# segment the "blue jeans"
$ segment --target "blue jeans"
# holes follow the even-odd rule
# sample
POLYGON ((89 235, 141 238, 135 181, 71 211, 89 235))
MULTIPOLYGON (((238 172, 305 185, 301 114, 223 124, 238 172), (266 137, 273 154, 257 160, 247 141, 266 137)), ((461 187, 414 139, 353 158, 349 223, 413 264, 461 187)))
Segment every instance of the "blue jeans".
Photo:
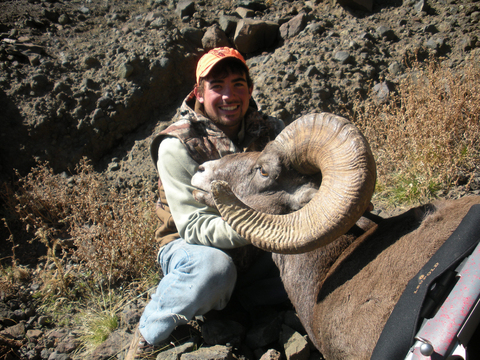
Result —
POLYGON ((156 345, 166 339, 177 326, 185 324, 196 316, 205 314, 211 310, 221 310, 227 305, 235 286, 237 275, 234 263, 230 257, 221 250, 211 247, 186 243, 183 239, 178 239, 164 246, 160 252, 158 259, 164 275, 150 301, 145 308, 140 320, 139 330, 149 344, 156 345))
POLYGON ((182 239, 178 239, 164 246, 160 252, 158 260, 162 268, 164 276, 160 282, 151 300, 147 305, 141 317, 139 329, 146 341, 150 344, 156 345, 167 339, 176 326, 185 324, 196 316, 203 315, 212 310, 221 310, 225 308, 235 289, 235 297, 247 311, 257 306, 278 304, 287 301, 288 297, 279 276, 279 272, 272 259, 271 253, 264 253, 249 269, 246 273, 239 274, 237 279, 237 270, 230 256, 220 249, 201 245, 189 244, 182 239))

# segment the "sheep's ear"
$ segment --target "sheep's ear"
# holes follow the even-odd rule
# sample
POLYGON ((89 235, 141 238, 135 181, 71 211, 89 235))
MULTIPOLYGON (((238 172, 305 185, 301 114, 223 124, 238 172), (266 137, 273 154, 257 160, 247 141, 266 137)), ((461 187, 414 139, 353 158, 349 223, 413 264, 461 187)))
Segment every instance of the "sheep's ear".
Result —
POLYGON ((211 195, 203 191, 195 190, 193 190, 192 193, 193 196, 196 201, 200 203, 204 204, 213 208, 216 208, 216 205, 211 195))
POLYGON ((211 191, 216 207, 220 210, 222 217, 226 213, 231 213, 232 209, 235 214, 237 209, 250 209, 248 206, 238 199, 231 189, 227 182, 218 180, 214 180, 211 184, 211 191))

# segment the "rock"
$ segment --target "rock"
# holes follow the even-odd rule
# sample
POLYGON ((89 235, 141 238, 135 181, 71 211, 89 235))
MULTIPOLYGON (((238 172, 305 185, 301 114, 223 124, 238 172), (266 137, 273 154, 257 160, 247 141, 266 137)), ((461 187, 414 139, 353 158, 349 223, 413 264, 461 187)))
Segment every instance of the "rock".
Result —
POLYGON ((111 333, 105 341, 99 346, 95 349, 91 356, 91 360, 104 360, 113 358, 117 355, 118 351, 118 346, 123 343, 126 336, 125 330, 120 329, 111 333))
POLYGON ((307 23, 307 18, 305 13, 301 13, 286 23, 280 26, 280 35, 283 39, 287 39, 295 36, 299 34, 305 27, 307 23))
POLYGON ((25 320, 25 312, 21 309, 16 309, 18 310, 15 310, 13 315, 14 315, 13 319, 17 321, 21 320, 25 320))
POLYGON ((335 60, 342 64, 347 64, 351 62, 352 60, 352 58, 349 52, 345 51, 339 51, 335 53, 333 57, 334 59, 335 60))
POLYGON ((268 351, 261 356, 260 360, 281 360, 282 358, 282 354, 278 351, 273 349, 269 349, 268 351))
POLYGON ((55 351, 49 354, 48 360, 71 360, 71 357, 67 354, 58 353, 55 351))
POLYGON ((383 83, 376 84, 373 88, 373 92, 374 98, 377 103, 385 103, 388 99, 390 91, 390 90, 386 82, 381 82, 383 83))
POLYGON ((197 47, 203 47, 202 40, 204 34, 203 30, 195 28, 190 27, 186 27, 181 30, 182 35, 187 41, 192 43, 193 44, 197 47))
POLYGON ((94 110, 92 114, 92 118, 93 120, 97 120, 103 117, 104 117, 104 113, 102 109, 98 109, 98 108, 94 110))
POLYGON ((304 329, 296 312, 292 310, 290 310, 285 312, 284 319, 284 324, 288 326, 289 328, 293 329, 301 334, 305 334, 306 333, 304 329))
POLYGON ((230 16, 222 14, 219 19, 219 23, 220 27, 224 32, 227 36, 234 32, 236 28, 239 18, 238 18, 234 16, 230 16))
POLYGON ((234 42, 237 49, 243 53, 252 53, 273 46, 277 38, 278 30, 279 26, 275 22, 269 21, 254 20, 248 19, 244 19, 238 22, 234 37, 234 42))
POLYGON ((98 67, 101 65, 99 60, 94 56, 93 56, 88 55, 84 57, 83 62, 86 68, 91 68, 98 67))
POLYGON ((262 319, 256 324, 251 327, 247 332, 245 340, 246 344, 252 349, 258 349, 278 340, 281 328, 282 323, 281 318, 277 314, 273 314, 266 317, 262 319))
POLYGON ((42 330, 30 329, 31 330, 27 330, 26 334, 27 338, 32 339, 37 339, 43 336, 44 332, 42 330))
POLYGON ((41 91, 46 90, 46 88, 49 84, 49 80, 47 76, 43 74, 36 74, 31 77, 30 84, 31 89, 41 91))
POLYGON ((216 47, 227 46, 231 46, 229 41, 225 33, 221 30, 217 24, 216 24, 208 28, 201 40, 203 48, 207 51, 216 47))
POLYGON ((373 10, 373 0, 337 0, 340 5, 348 7, 355 9, 364 10, 366 10, 370 12, 373 10))
POLYGON ((267 9, 267 6, 264 0, 236 0, 235 5, 239 7, 243 7, 254 10, 255 11, 263 11, 267 9))
POLYGON ((310 356, 310 352, 309 345, 305 338, 297 332, 285 325, 283 325, 281 338, 285 352, 287 360, 308 360, 310 356))
POLYGON ((54 84, 53 89, 52 91, 55 93, 65 92, 69 92, 71 89, 69 85, 64 81, 59 81, 54 84))
POLYGON ((403 66, 396 61, 393 61, 388 67, 388 69, 389 73, 395 76, 400 74, 403 70, 403 66))
POLYGON ((52 354, 52 351, 48 349, 45 348, 41 350, 40 355, 41 359, 48 359, 51 354, 52 354))
POLYGON ((320 23, 318 22, 314 22, 312 23, 307 25, 304 30, 310 33, 319 35, 322 34, 325 30, 324 26, 320 23))
POLYGON ((149 26, 154 29, 159 29, 164 28, 168 26, 168 22, 165 18, 161 17, 158 17, 156 18, 150 22, 149 26))
POLYGON ((1 325, 6 327, 14 325, 15 323, 13 320, 13 312, 7 305, 2 302, 0 302, 0 323, 1 325))
POLYGON ((396 37, 395 32, 388 27, 383 25, 381 25, 376 28, 376 32, 380 37, 385 39, 388 40, 394 40, 396 37))
POLYGON ((310 78, 315 76, 317 75, 321 75, 321 73, 317 68, 315 65, 310 65, 305 72, 305 75, 310 78))
POLYGON ((432 50, 439 50, 443 48, 445 44, 445 40, 443 37, 439 37, 436 36, 429 38, 425 45, 426 45, 426 47, 432 50))
POLYGON ((204 347, 196 351, 189 353, 184 354, 181 356, 181 360, 233 360, 234 358, 230 347, 217 345, 210 347, 204 347))
POLYGON ((430 25, 426 25, 423 30, 426 33, 435 34, 439 32, 439 31, 436 27, 435 25, 431 24, 430 25))
POLYGON ((195 2, 191 0, 182 0, 178 2, 176 9, 176 11, 180 18, 183 18, 187 16, 192 16, 195 12, 195 2))
POLYGON ((48 333, 48 337, 55 340, 56 341, 63 338, 68 335, 68 331, 69 330, 60 328, 61 329, 50 331, 52 332, 48 333))
POLYGON ((84 78, 82 81, 82 86, 83 86, 88 89, 94 90, 98 90, 99 86, 99 84, 94 80, 90 78, 84 78))
POLYGON ((134 69, 132 65, 128 63, 125 63, 120 65, 117 71, 119 79, 125 79, 129 77, 133 72, 134 69))
POLYGON ((255 13, 253 10, 242 7, 238 7, 235 11, 235 15, 236 14, 241 18, 253 18, 255 14, 255 13))
POLYGON ((85 15, 91 14, 90 13, 90 9, 84 6, 82 6, 79 8, 79 12, 85 15))
POLYGON ((108 165, 108 171, 117 171, 121 169, 121 167, 119 163, 114 161, 112 162, 108 165))
POLYGON ((71 22, 69 17, 68 14, 61 14, 58 19, 58 23, 61 25, 66 25, 70 23, 71 22))
POLYGON ((38 319, 38 324, 41 326, 45 326, 51 323, 52 320, 50 316, 40 316, 38 319))
POLYGON ((480 20, 480 11, 473 11, 470 16, 472 21, 473 22, 478 23, 480 20))
POLYGON ((59 353, 70 353, 76 349, 79 345, 80 344, 80 340, 73 336, 67 336, 67 337, 61 340, 58 344, 55 350, 59 353))
POLYGON ((46 9, 45 8, 42 12, 42 15, 49 20, 53 22, 57 22, 58 20, 60 15, 55 11, 50 11, 46 9))
POLYGON ((0 336, 9 338, 17 340, 20 340, 24 338, 26 333, 25 324, 23 323, 19 323, 17 324, 9 327, 4 330, 0 331, 0 336))
POLYGON ((415 3, 414 8, 417 13, 418 14, 422 12, 426 7, 425 0, 419 0, 415 3))
POLYGON ((162 13, 158 11, 151 11, 146 15, 144 19, 145 23, 145 26, 149 26, 150 23, 156 19, 160 17, 162 17, 162 13))
POLYGON ((193 351, 197 345, 197 341, 192 339, 180 345, 174 347, 174 348, 166 350, 161 352, 157 355, 156 360, 180 360, 182 357, 182 355, 193 351))
POLYGON ((478 38, 474 35, 469 34, 464 36, 463 36, 460 41, 461 47, 462 47, 464 51, 468 51, 476 47, 477 39, 478 38))
POLYGON ((103 97, 98 98, 97 103, 97 107, 101 109, 103 109, 107 108, 108 105, 112 103, 112 99, 107 95, 105 96, 101 96, 103 97))

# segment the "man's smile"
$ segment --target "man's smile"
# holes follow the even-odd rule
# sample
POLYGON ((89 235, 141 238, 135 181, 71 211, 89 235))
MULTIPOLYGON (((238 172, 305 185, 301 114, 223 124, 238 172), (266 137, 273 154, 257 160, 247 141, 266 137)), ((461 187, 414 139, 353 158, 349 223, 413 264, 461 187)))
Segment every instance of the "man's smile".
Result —
POLYGON ((229 111, 236 110, 238 107, 238 105, 223 105, 218 107, 221 107, 219 108, 225 111, 229 111))

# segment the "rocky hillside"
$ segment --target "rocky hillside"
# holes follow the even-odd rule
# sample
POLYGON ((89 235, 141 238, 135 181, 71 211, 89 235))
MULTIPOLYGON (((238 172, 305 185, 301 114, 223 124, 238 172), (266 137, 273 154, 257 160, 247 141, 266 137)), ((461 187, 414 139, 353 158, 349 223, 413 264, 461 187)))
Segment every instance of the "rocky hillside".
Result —
MULTIPOLYGON (((289 122, 303 114, 314 111, 327 111, 350 117, 354 99, 376 103, 384 101, 404 76, 406 67, 415 59, 423 60, 432 55, 454 70, 463 63, 480 61, 480 2, 476 0, 337 0, 228 0, 3 0, 0 4, 0 121, 2 126, 0 148, 0 182, 10 180, 16 168, 24 175, 36 161, 48 161, 57 172, 72 172, 79 160, 86 155, 115 186, 146 186, 155 189, 156 177, 148 152, 151 135, 175 116, 176 109, 193 86, 195 63, 205 51, 215 46, 228 45, 238 48, 247 59, 255 84, 254 97, 262 110, 289 122)), ((48 323, 48 317, 41 316, 20 297, 0 304, 0 318, 13 320, 0 322, 0 349, 5 348, 6 334, 11 341, 7 343, 24 359, 70 359, 79 342, 74 330, 58 328, 48 333, 37 330, 48 323)), ((128 341, 142 304, 123 313, 123 328, 95 353, 95 359, 122 358, 122 348, 128 341)), ((267 341, 271 333, 258 334, 266 329, 282 329, 278 314, 274 311, 268 323, 250 332, 252 341, 267 341)), ((210 346, 226 333, 225 328, 213 327, 210 346)), ((287 312, 288 324, 288 329, 297 327, 294 314, 287 312)), ((259 359, 264 353, 250 350, 243 352, 259 359)), ((273 351, 261 359, 280 357, 279 353, 273 351)), ((233 327, 228 329, 233 338, 238 335, 233 327)), ((311 359, 320 359, 320 354, 312 352, 311 359)))
POLYGON ((57 171, 72 170, 83 155, 90 158, 103 170, 126 170, 134 178, 138 163, 128 164, 147 149, 144 142, 158 124, 170 120, 177 106, 193 85, 195 63, 204 51, 216 45, 236 46, 248 60, 256 86, 254 95, 263 110, 289 122, 305 112, 327 111, 348 115, 353 99, 373 94, 379 101, 395 88, 407 64, 416 56, 422 59, 430 55, 443 57, 451 68, 480 56, 480 3, 474 0, 406 1, 391 0, 374 2, 372 13, 355 5, 366 1, 343 1, 341 6, 332 1, 283 1, 255 0, 209 1, 140 0, 132 1, 84 0, 16 0, 0 2, 0 94, 2 133, 0 161, 2 180, 8 179, 14 167, 25 173, 35 160, 48 160, 57 171))

